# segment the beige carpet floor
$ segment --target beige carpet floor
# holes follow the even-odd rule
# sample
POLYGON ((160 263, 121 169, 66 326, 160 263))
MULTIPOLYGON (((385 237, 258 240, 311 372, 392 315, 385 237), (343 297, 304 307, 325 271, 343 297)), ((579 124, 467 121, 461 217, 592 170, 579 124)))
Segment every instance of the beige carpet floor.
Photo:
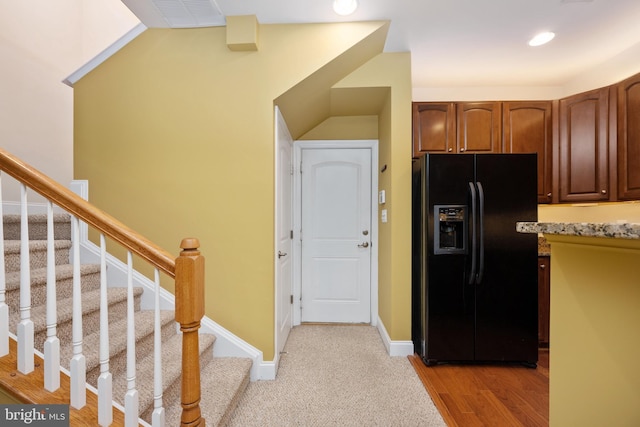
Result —
POLYGON ((301 325, 292 329, 282 355, 277 378, 273 381, 259 381, 251 382, 229 422, 228 427, 343 426, 407 426, 446 426, 407 358, 388 356, 378 332, 374 327, 354 325, 301 325))

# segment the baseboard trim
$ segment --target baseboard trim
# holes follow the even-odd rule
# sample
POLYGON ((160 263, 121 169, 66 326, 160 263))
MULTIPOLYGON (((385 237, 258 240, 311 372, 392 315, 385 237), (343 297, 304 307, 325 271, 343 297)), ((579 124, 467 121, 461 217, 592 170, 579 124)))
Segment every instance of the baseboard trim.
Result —
MULTIPOLYGON (((250 375, 251 381, 271 379, 275 379, 275 363, 263 361, 263 352, 238 337, 205 315, 201 322, 200 332, 216 336, 216 341, 213 347, 213 356, 218 357, 240 357, 249 358, 253 361, 250 375)), ((88 239, 88 227, 86 223, 80 223, 81 263, 100 263, 100 248, 88 239)), ((134 270, 133 275, 133 284, 137 287, 141 287, 145 290, 141 297, 141 309, 149 310, 154 308, 155 282, 148 277, 134 270)), ((108 253, 106 257, 108 276, 107 283, 126 283, 128 271, 128 267, 124 262, 108 253)), ((164 288, 160 288, 160 309, 175 310, 175 296, 164 288)), ((86 200, 88 200, 88 182, 84 180, 77 180, 72 182, 71 189, 86 200)))
POLYGON ((379 318, 376 326, 389 356, 396 357, 405 357, 414 354, 413 341, 393 341, 389 336, 384 325, 382 320, 379 318))

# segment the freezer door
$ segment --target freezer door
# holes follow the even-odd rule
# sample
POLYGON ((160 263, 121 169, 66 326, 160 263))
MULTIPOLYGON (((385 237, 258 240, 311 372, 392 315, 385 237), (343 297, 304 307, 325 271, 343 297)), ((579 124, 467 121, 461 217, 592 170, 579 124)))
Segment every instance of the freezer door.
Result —
POLYGON ((422 282, 424 299, 423 304, 423 316, 425 349, 423 357, 427 363, 441 361, 468 361, 474 358, 474 307, 473 286, 468 283, 469 256, 467 254, 443 253, 436 254, 435 245, 436 222, 434 215, 436 205, 464 207, 469 205, 468 183, 474 179, 473 155, 427 154, 423 161, 422 212, 425 223, 423 245, 423 271, 422 282))
POLYGON ((537 235, 516 232, 516 221, 537 221, 537 162, 535 154, 489 154, 476 156, 476 182, 480 184, 484 194, 483 212, 480 221, 484 226, 480 259, 484 260, 484 265, 479 267, 482 271, 482 278, 476 286, 476 337, 475 360, 480 361, 513 361, 533 363, 537 362, 537 235))

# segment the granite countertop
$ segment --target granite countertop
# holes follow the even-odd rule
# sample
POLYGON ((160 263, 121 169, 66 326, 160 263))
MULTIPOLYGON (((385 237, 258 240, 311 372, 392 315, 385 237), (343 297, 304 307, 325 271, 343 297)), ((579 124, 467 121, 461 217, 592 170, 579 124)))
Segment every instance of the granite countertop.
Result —
POLYGON ((549 223, 527 222, 518 222, 516 226, 517 231, 523 233, 538 233, 588 237, 599 237, 625 239, 640 239, 640 223, 549 223))

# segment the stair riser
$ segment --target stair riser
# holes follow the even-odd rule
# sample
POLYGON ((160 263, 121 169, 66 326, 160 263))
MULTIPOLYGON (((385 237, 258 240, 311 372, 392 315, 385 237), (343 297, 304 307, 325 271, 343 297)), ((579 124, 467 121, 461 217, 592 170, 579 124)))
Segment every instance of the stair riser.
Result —
MULTIPOLYGON (((99 320, 100 314, 99 309, 83 314, 83 336, 90 334, 99 330, 100 324, 99 320)), ((73 323, 71 318, 69 320, 59 323, 57 329, 57 335, 60 341, 60 347, 72 345, 72 329, 73 323)), ((127 301, 123 300, 109 306, 109 318, 117 318, 126 317, 127 313, 127 301)), ((35 333, 34 340, 36 348, 42 350, 46 337, 46 328, 35 333)), ((140 297, 134 297, 135 305, 135 310, 139 310, 140 304, 140 297)), ((68 361, 61 361, 62 365, 67 367, 68 361)))
MULTIPOLYGON (((71 297, 73 292, 72 290, 73 278, 67 278, 56 281, 56 299, 60 300, 71 297)), ((83 292, 99 289, 100 285, 100 273, 91 273, 82 275, 81 280, 81 287, 83 292)), ((10 289, 6 294, 7 303, 11 315, 19 312, 20 298, 20 289, 10 289)), ((46 301, 46 283, 42 284, 32 285, 31 290, 32 304, 42 301, 46 301)))
MULTIPOLYGON (((47 253, 46 244, 40 245, 30 245, 29 258, 31 269, 42 268, 47 267, 47 253)), ((5 272, 20 271, 20 254, 19 250, 5 250, 5 272)), ((70 252, 70 247, 59 247, 55 249, 55 265, 69 264, 70 260, 69 256, 70 252)))
MULTIPOLYGON (((30 240, 47 240, 47 227, 46 216, 35 216, 31 215, 29 221, 29 234, 30 240)), ((19 240, 21 235, 20 231, 21 227, 20 219, 18 215, 6 215, 3 225, 4 240, 19 240)), ((59 215, 54 215, 54 239, 59 240, 71 240, 71 225, 68 219, 63 219, 59 215)))
MULTIPOLYGON (((127 351, 125 347, 120 352, 110 354, 109 369, 113 376, 126 374, 126 365, 127 351)), ((154 335, 153 332, 136 341, 136 360, 139 360, 148 355, 154 353, 154 335)), ((176 326, 175 322, 169 322, 161 327, 161 341, 163 342, 176 333, 176 326)), ((100 374, 100 365, 87 371, 87 382, 97 387, 97 380, 100 374)))

